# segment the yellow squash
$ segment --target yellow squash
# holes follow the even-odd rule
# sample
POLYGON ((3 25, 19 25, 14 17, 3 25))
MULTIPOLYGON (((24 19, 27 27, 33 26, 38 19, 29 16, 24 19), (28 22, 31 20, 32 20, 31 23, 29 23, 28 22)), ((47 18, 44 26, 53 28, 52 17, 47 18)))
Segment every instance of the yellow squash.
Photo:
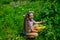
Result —
POLYGON ((37 27, 37 30, 42 30, 46 28, 46 26, 41 26, 43 27, 37 27))

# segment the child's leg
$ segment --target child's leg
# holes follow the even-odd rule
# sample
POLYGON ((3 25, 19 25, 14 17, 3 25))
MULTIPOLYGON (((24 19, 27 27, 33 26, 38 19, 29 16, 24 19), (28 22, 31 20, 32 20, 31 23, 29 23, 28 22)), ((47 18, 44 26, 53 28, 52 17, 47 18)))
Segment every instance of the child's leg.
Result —
POLYGON ((27 37, 30 38, 34 38, 38 36, 38 33, 28 33, 27 37))
POLYGON ((41 30, 42 29, 38 29, 38 26, 34 25, 34 30, 37 30, 39 33, 41 30))
POLYGON ((34 25, 34 29, 37 30, 38 26, 39 25, 34 25))

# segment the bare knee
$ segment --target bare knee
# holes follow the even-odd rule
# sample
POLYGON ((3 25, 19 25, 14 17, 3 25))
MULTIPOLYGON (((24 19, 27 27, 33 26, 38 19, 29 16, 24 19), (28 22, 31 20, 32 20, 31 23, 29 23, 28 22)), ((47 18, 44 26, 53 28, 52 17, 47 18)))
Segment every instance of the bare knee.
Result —
POLYGON ((36 33, 32 34, 36 37, 38 36, 38 33, 36 33))
POLYGON ((38 35, 38 33, 35 33, 35 37, 39 36, 38 35))
POLYGON ((32 37, 37 37, 38 35, 38 33, 29 33, 29 35, 27 36, 32 37))

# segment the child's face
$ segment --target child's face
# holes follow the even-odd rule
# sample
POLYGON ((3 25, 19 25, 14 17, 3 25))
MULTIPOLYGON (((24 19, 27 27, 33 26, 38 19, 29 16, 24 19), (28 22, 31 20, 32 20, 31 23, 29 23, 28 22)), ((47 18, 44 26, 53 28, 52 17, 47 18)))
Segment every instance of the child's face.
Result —
POLYGON ((33 13, 30 13, 29 18, 32 19, 33 17, 33 13))

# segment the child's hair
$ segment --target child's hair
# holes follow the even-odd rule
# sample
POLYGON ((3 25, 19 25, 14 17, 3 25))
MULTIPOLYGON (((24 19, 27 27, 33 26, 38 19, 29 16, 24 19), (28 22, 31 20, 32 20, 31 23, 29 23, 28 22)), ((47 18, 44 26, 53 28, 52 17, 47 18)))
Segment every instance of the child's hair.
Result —
POLYGON ((33 14, 33 11, 29 11, 29 13, 28 11, 25 18, 29 18, 29 16, 32 12, 33 14))
POLYGON ((29 18, 31 13, 32 13, 34 12, 31 11, 27 12, 27 13, 24 20, 24 30, 26 30, 26 24, 27 26, 26 22, 31 20, 29 18))

